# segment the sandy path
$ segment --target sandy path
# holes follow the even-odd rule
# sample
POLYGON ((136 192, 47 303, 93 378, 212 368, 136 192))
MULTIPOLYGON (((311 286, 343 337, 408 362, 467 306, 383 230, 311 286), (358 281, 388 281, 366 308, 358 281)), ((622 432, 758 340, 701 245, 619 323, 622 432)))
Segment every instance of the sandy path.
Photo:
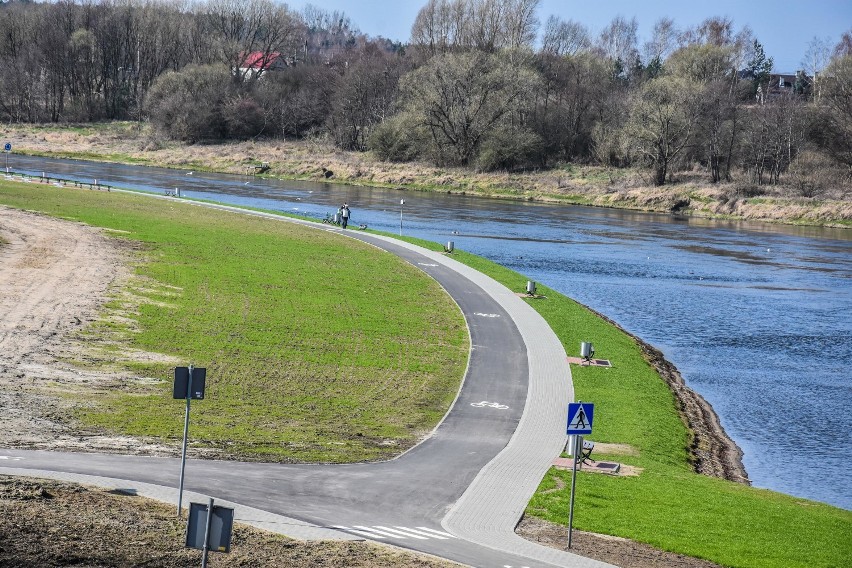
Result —
MULTIPOLYGON (((100 388, 123 378, 111 373, 79 369, 60 361, 60 357, 74 356, 78 348, 68 341, 68 335, 96 319, 111 286, 126 279, 129 273, 117 241, 107 237, 99 230, 82 224, 0 206, 0 237, 7 242, 0 245, 0 419, 4 425, 0 432, 0 447, 26 447, 44 449, 89 449, 103 451, 125 451, 132 446, 139 447, 135 440, 76 433, 68 421, 70 401, 57 395, 59 391, 100 388)), ((148 447, 146 453, 156 453, 156 448, 148 447)))

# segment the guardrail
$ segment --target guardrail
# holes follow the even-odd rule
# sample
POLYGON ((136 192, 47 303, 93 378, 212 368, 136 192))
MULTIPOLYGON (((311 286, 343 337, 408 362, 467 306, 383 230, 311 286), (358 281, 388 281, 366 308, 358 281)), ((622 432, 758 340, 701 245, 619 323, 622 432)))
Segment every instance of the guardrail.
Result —
POLYGON ((28 174, 16 172, 7 169, 5 175, 5 179, 11 181, 18 181, 28 183, 40 183, 51 184, 59 187, 70 186, 81 188, 87 188, 93 190, 102 190, 111 191, 112 186, 99 183, 96 179, 91 182, 88 182, 46 175, 43 171, 41 176, 35 176, 28 174))

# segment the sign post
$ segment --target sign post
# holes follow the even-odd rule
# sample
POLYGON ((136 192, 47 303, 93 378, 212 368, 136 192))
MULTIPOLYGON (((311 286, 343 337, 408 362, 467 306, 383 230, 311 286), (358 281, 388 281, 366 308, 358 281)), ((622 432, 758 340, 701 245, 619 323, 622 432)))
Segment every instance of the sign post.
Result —
POLYGON ((6 173, 10 172, 9 171, 8 161, 9 153, 11 152, 12 148, 12 147, 11 143, 6 142, 4 146, 4 151, 6 155, 5 158, 5 163, 6 173))
POLYGON ((181 464, 179 487, 179 496, 177 508, 178 518, 182 513, 182 496, 184 484, 184 479, 190 408, 191 399, 203 399, 206 379, 206 368, 195 368, 191 365, 187 367, 175 367, 175 377, 173 391, 173 399, 186 399, 186 405, 184 429, 181 464))
POLYGON ((583 403, 579 401, 576 403, 569 403, 566 433, 573 436, 573 440, 572 457, 573 457, 571 490, 569 512, 568 541, 568 549, 571 549, 576 478, 578 460, 581 456, 582 446, 582 435, 590 434, 592 431, 592 426, 594 407, 593 403, 583 403))

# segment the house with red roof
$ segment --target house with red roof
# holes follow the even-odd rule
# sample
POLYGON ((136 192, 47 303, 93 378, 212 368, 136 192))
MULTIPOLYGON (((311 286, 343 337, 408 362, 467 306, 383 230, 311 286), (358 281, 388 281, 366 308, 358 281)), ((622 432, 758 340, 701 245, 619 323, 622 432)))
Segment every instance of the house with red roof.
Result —
POLYGON ((265 53, 260 51, 256 51, 250 53, 244 57, 240 67, 240 74, 247 80, 260 77, 264 73, 268 71, 279 71, 285 68, 289 65, 287 60, 281 53, 277 52, 265 53))

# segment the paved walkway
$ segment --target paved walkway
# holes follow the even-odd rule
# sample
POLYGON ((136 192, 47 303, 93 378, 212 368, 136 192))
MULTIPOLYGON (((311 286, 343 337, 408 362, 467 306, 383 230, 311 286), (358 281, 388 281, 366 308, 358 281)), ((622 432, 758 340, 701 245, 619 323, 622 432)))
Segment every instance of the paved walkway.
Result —
POLYGON ((560 566, 610 566, 604 563, 546 547, 523 539, 514 530, 531 498, 555 457, 561 453, 566 441, 567 404, 575 399, 569 364, 561 342, 540 314, 511 290, 489 277, 445 255, 404 243, 408 247, 456 271, 480 287, 501 304, 519 329, 527 348, 529 372, 529 386, 525 408, 518 427, 506 448, 484 468, 444 519, 442 525, 450 532, 462 538, 493 549, 500 550, 560 566))

